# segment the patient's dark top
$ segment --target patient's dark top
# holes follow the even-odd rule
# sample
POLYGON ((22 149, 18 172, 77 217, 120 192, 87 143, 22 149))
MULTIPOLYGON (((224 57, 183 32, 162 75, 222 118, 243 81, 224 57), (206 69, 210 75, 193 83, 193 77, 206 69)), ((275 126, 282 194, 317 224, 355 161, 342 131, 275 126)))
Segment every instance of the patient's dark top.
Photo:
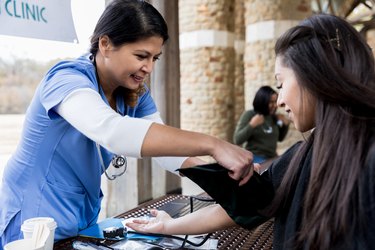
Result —
MULTIPOLYGON (((248 229, 252 229, 271 218, 262 216, 259 212, 270 204, 274 196, 275 191, 280 184, 290 162, 294 155, 301 145, 301 143, 297 143, 288 150, 272 164, 268 171, 261 175, 255 173, 245 185, 239 186, 237 181, 231 179, 228 175, 228 170, 217 164, 211 164, 188 168, 180 169, 180 172, 195 182, 203 189, 223 207, 231 218, 239 225, 248 229)), ((293 249, 291 243, 302 227, 302 221, 303 203, 310 176, 312 156, 312 146, 305 151, 306 152, 301 162, 294 186, 288 194, 287 201, 281 210, 279 209, 275 218, 273 243, 274 249, 293 249)), ((361 195, 362 201, 362 207, 365 212, 366 224, 362 230, 351 224, 354 234, 339 241, 339 245, 331 249, 375 249, 375 209, 375 147, 373 147, 366 162, 360 181, 364 191, 361 195)), ((353 214, 357 212, 353 210, 353 214)))
MULTIPOLYGON (((289 195, 289 201, 284 209, 277 214, 279 215, 275 218, 274 233, 274 238, 273 243, 274 249, 289 249, 292 247, 288 243, 292 240, 303 225, 301 226, 303 206, 303 201, 307 187, 310 175, 312 155, 312 146, 307 152, 302 163, 301 163, 299 176, 298 176, 295 187, 289 195)), ((374 249, 375 239, 375 199, 374 195, 375 187, 375 178, 374 174, 375 164, 375 156, 373 152, 368 161, 367 161, 362 185, 365 185, 366 194, 364 196, 363 203, 366 213, 365 217, 367 220, 366 230, 362 230, 352 238, 341 239, 339 247, 338 246, 333 249, 374 249)), ((269 177, 274 187, 279 186, 283 176, 291 159, 301 143, 298 143, 292 147, 275 162, 274 163, 264 177, 269 177)))

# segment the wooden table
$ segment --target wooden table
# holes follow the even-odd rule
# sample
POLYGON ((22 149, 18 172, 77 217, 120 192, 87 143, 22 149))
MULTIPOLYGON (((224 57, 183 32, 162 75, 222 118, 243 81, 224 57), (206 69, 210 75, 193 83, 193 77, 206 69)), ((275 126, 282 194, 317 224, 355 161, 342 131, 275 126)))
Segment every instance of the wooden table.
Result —
MULTIPOLYGON (((225 249, 229 250, 238 249, 272 249, 273 229, 273 221, 272 219, 252 230, 247 230, 240 227, 234 227, 226 230, 218 231, 212 234, 210 238, 218 239, 218 249, 225 249)), ((190 197, 181 195, 168 195, 146 202, 131 210, 114 217, 127 219, 128 218, 144 216, 148 214, 148 209, 153 208, 165 210, 173 217, 181 216, 190 212, 190 197)), ((72 249, 72 243, 74 240, 89 241, 94 241, 94 239, 82 237, 78 236, 78 237, 71 238, 55 243, 54 248, 58 250, 63 249, 72 249)), ((204 207, 212 203, 196 199, 193 199, 193 206, 194 210, 204 207)), ((198 198, 202 198, 202 196, 198 196, 198 198)))

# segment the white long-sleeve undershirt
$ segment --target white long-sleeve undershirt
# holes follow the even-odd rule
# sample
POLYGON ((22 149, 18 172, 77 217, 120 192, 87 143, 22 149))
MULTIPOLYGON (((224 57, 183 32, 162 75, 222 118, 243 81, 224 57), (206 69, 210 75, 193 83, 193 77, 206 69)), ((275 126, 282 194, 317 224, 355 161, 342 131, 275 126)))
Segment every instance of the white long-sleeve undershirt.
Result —
MULTIPOLYGON (((114 154, 123 155, 131 157, 142 158, 141 149, 146 133, 153 122, 163 124, 159 112, 140 118, 135 118, 127 116, 122 116, 109 107, 102 99, 99 93, 89 88, 83 88, 73 91, 67 96, 63 100, 56 108, 56 112, 74 127, 87 137, 96 142, 114 154)), ((158 164, 164 168, 172 172, 181 166, 186 157, 154 157, 158 164)))

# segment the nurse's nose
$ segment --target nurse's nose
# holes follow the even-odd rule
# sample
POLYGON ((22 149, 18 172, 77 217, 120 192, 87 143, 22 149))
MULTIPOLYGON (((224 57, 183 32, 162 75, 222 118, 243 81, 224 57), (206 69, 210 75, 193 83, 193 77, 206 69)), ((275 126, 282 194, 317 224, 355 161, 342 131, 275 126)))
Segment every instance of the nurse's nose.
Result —
POLYGON ((142 66, 141 70, 149 74, 152 72, 154 64, 154 61, 152 60, 148 60, 144 62, 146 63, 142 66))

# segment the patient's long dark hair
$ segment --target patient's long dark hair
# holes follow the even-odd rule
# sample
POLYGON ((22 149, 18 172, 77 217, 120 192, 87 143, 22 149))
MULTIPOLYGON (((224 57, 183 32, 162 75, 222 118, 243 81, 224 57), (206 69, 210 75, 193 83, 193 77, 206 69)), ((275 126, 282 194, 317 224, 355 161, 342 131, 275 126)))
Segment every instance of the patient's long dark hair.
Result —
POLYGON ((319 14, 306 19, 298 26, 290 29, 278 39, 275 48, 276 55, 282 59, 283 65, 292 69, 302 90, 310 93, 317 99, 316 110, 316 127, 312 135, 301 147, 292 161, 276 194, 273 205, 273 212, 277 217, 277 212, 284 208, 288 208, 290 204, 288 197, 295 187, 304 153, 308 150, 309 145, 313 145, 312 169, 303 205, 302 225, 294 240, 293 248, 322 249, 331 249, 346 240, 353 239, 354 235, 359 236, 365 229, 365 208, 361 203, 374 195, 375 190, 368 186, 363 185, 365 177, 363 173, 374 173, 374 169, 366 169, 365 163, 371 154, 375 153, 374 121, 375 117, 375 85, 374 58, 371 50, 364 39, 352 26, 342 19, 331 15, 319 14))

